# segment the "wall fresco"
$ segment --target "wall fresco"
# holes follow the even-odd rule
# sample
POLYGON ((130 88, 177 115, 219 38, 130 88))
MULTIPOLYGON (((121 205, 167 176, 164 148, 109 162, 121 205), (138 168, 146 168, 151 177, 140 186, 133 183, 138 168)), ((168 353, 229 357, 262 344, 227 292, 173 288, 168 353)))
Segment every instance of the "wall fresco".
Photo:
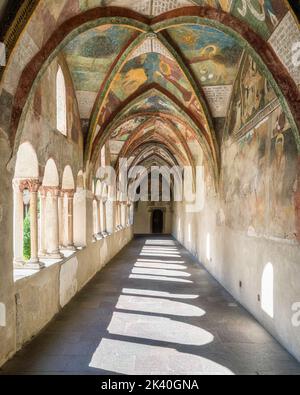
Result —
POLYGON ((295 205, 294 201, 297 188, 297 167, 298 155, 295 138, 283 111, 279 107, 252 130, 237 142, 232 143, 224 155, 224 161, 223 180, 225 203, 227 207, 227 222, 230 227, 241 230, 248 230, 249 235, 258 235, 287 239, 295 239, 296 230, 295 211, 295 205))
POLYGON ((272 100, 277 99, 274 91, 266 79, 259 70, 257 65, 253 60, 250 55, 245 54, 239 72, 233 91, 233 100, 231 104, 231 112, 228 123, 229 127, 229 133, 236 134, 257 114, 267 106, 272 100))

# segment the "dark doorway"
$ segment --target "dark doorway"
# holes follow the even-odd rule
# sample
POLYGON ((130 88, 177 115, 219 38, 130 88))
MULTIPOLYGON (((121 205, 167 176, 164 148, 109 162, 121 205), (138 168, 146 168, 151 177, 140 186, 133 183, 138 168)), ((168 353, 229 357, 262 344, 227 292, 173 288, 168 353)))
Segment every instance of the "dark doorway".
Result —
POLYGON ((163 211, 161 210, 155 210, 153 211, 152 222, 152 233, 155 234, 159 234, 163 233, 163 211))

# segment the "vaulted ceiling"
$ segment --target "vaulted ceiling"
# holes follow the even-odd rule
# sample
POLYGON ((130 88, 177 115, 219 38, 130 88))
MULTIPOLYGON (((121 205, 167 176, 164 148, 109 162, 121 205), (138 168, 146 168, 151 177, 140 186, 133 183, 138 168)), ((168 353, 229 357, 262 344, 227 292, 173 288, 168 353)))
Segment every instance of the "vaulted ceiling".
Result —
MULTIPOLYGON (((68 0, 52 3, 40 13, 41 19, 46 18, 51 26, 85 13, 83 20, 77 19, 64 26, 62 36, 69 37, 58 46, 69 68, 76 94, 82 126, 85 136, 85 162, 97 166, 103 144, 109 149, 111 161, 116 167, 121 156, 130 158, 132 163, 153 159, 175 164, 196 166, 205 157, 214 177, 218 175, 220 160, 220 125, 239 130, 260 110, 259 106, 241 117, 238 113, 239 106, 237 78, 242 72, 245 81, 250 85, 245 88, 251 90, 251 78, 259 85, 266 86, 265 72, 258 71, 257 57, 251 46, 260 38, 265 42, 269 40, 276 28, 289 11, 286 1, 270 0, 265 1, 223 0, 68 0), (97 19, 97 9, 107 7, 106 17, 97 19), (253 39, 250 45, 242 36, 253 39), (239 25, 240 35, 234 29, 239 25), (234 121, 228 116, 234 112, 234 121), (235 18, 229 21, 229 13, 235 18)), ((263 97, 265 105, 276 97, 272 87, 268 87, 268 94, 263 97)), ((47 32, 43 27, 42 34, 46 43, 47 32)))
POLYGON ((213 119, 226 117, 233 86, 241 59, 243 50, 238 42, 232 37, 213 27, 200 24, 186 24, 181 26, 170 27, 157 34, 141 32, 134 28, 123 25, 106 25, 93 28, 78 35, 62 50, 72 75, 77 97, 82 125, 87 127, 87 146, 89 156, 97 156, 102 145, 108 141, 113 164, 117 163, 120 154, 125 155, 124 148, 129 141, 131 146, 137 135, 142 142, 144 136, 152 130, 152 140, 148 141, 148 148, 155 144, 167 145, 168 139, 170 143, 168 149, 174 156, 174 162, 182 164, 193 163, 191 149, 187 143, 201 146, 211 161, 217 167, 218 153, 213 119), (168 136, 169 130, 173 130, 173 136, 168 136), (181 158, 178 152, 184 151, 181 158), (175 152, 178 145, 179 151, 175 152))

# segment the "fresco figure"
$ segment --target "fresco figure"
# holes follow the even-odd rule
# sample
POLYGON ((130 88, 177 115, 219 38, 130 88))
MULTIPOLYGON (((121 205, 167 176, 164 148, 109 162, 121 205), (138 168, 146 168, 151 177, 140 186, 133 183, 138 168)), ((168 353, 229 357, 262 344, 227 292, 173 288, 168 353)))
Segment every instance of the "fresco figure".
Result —
POLYGON ((285 14, 288 10, 286 5, 282 2, 277 0, 234 0, 233 5, 233 14, 239 18, 246 19, 248 23, 260 33, 263 37, 268 38, 278 25, 285 14))

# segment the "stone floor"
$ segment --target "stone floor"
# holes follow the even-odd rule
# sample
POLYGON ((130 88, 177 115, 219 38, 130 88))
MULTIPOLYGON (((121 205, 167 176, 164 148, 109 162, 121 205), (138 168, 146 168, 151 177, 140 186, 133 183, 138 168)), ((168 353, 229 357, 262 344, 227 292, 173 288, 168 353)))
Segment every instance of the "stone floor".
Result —
POLYGON ((291 356, 242 308, 233 299, 194 259, 188 252, 169 237, 150 237, 136 239, 115 258, 57 317, 42 333, 3 367, 1 374, 206 374, 300 374, 300 364, 291 356))

